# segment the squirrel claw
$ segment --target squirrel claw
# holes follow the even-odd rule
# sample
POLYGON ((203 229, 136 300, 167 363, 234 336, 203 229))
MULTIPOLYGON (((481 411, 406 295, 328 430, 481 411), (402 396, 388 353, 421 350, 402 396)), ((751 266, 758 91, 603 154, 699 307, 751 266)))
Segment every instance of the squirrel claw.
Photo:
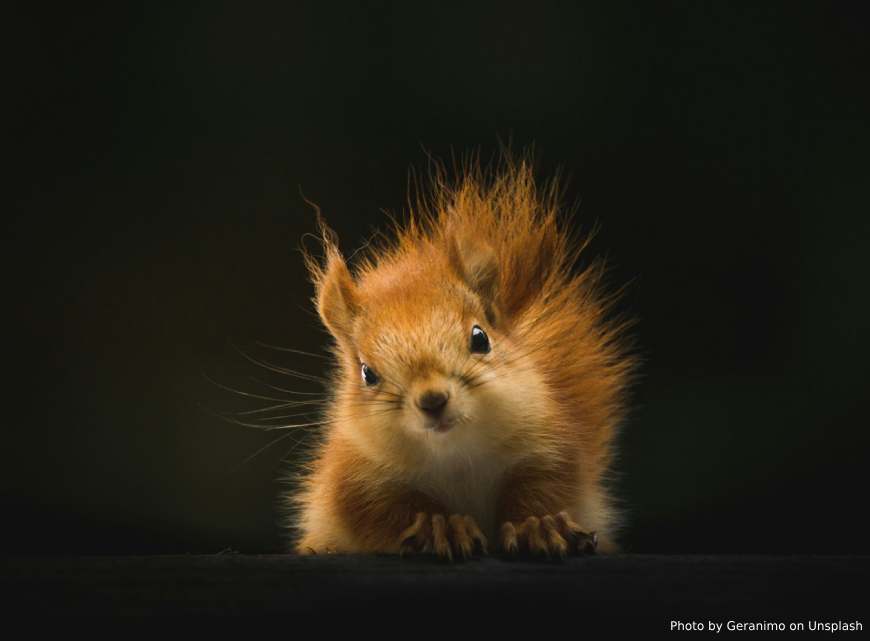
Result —
POLYGON ((501 545, 504 552, 510 557, 515 557, 518 555, 519 551, 516 528, 514 526, 512 522, 505 522, 502 526, 500 534, 501 545))
POLYGON ((433 553, 443 560, 451 562, 455 559, 462 561, 467 560, 478 554, 487 554, 487 540, 471 516, 454 514, 445 519, 443 514, 431 514, 420 512, 415 515, 413 524, 403 531, 399 538, 399 552, 401 556, 418 553, 433 553))
POLYGON ((553 515, 546 515, 540 518, 531 516, 520 523, 505 522, 500 529, 500 541, 502 550, 510 557, 515 557, 521 554, 533 557, 564 560, 571 555, 593 554, 597 548, 598 538, 596 532, 587 532, 572 520, 566 511, 553 515))

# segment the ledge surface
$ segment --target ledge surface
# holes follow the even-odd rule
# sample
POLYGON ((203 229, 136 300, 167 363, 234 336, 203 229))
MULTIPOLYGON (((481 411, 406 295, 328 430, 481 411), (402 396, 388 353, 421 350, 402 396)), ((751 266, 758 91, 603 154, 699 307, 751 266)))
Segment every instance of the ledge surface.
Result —
POLYGON ((510 608, 532 604, 574 609, 588 620, 633 621, 647 620, 663 627, 670 619, 701 620, 708 618, 744 620, 860 620, 867 610, 866 601, 870 556, 674 556, 628 555, 575 558, 562 562, 510 561, 489 557, 448 565, 428 558, 400 558, 385 556, 312 556, 231 554, 206 556, 90 557, 15 557, 3 559, 0 586, 4 587, 6 612, 47 615, 256 614, 316 613, 327 611, 360 614, 386 611, 376 605, 388 603, 390 611, 404 613, 433 607, 474 604, 475 611, 513 616, 517 611, 510 608))

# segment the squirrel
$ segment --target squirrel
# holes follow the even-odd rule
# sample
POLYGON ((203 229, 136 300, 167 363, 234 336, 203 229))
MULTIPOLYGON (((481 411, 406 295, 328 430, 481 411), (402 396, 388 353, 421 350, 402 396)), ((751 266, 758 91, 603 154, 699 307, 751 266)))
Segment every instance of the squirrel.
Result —
POLYGON ((616 539, 620 515, 608 486, 617 433, 626 413, 626 393, 636 367, 626 332, 632 321, 611 313, 617 296, 603 292, 604 262, 597 260, 581 271, 575 267, 589 240, 572 237, 563 213, 557 179, 537 186, 529 159, 506 159, 497 167, 483 170, 477 162, 459 169, 457 178, 449 181, 442 167, 433 171, 431 187, 415 202, 404 225, 394 220, 392 232, 364 254, 352 271, 340 251, 335 233, 318 216, 323 257, 303 253, 314 286, 316 310, 334 341, 335 368, 323 432, 291 501, 297 532, 293 549, 298 553, 420 553, 457 561, 493 551, 515 556, 558 557, 619 550, 616 539))

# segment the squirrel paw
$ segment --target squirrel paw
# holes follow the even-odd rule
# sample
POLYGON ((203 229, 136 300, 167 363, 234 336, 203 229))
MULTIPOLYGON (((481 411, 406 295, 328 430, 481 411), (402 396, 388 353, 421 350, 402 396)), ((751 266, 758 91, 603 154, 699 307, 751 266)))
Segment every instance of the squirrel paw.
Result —
POLYGON ((535 556, 565 558, 570 555, 593 554, 597 548, 598 538, 595 532, 587 532, 571 519, 567 512, 563 511, 554 516, 547 515, 540 518, 531 516, 521 523, 504 522, 500 531, 500 542, 502 550, 510 556, 525 554, 535 556))
POLYGON ((471 516, 455 514, 446 519, 443 514, 431 514, 420 512, 415 515, 414 523, 399 536, 400 554, 423 553, 433 553, 445 560, 452 561, 455 557, 464 561, 477 553, 487 554, 487 539, 471 516))

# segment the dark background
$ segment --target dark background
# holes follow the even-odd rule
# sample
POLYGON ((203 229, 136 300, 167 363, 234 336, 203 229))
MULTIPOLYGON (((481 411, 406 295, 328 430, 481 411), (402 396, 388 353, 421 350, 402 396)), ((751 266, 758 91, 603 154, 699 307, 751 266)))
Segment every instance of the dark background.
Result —
POLYGON ((5 553, 266 552, 282 546, 274 506, 294 436, 243 462, 277 435, 228 424, 208 413, 258 407, 204 379, 266 395, 275 393, 249 377, 307 392, 320 389, 308 381, 283 380, 251 365, 232 344, 306 373, 323 373, 319 359, 262 351, 257 340, 320 353, 327 340, 311 313, 310 290, 297 247, 315 218, 300 194, 319 204, 349 252, 387 219, 381 210, 403 212, 409 167, 425 168, 427 151, 440 158, 477 148, 486 159, 509 137, 518 150, 534 142, 542 178, 562 167, 569 176, 568 199, 581 201, 577 224, 602 227, 590 253, 609 256, 614 286, 632 281, 621 306, 638 318, 637 340, 645 362, 623 438, 620 488, 630 515, 624 543, 634 552, 863 552, 869 536, 866 512, 868 306, 868 18, 862 3, 651 3, 343 4, 289 3, 149 7, 131 3, 14 10, 7 20, 5 92, 10 201, 4 271, 10 319, 2 460, 2 532, 5 553))

